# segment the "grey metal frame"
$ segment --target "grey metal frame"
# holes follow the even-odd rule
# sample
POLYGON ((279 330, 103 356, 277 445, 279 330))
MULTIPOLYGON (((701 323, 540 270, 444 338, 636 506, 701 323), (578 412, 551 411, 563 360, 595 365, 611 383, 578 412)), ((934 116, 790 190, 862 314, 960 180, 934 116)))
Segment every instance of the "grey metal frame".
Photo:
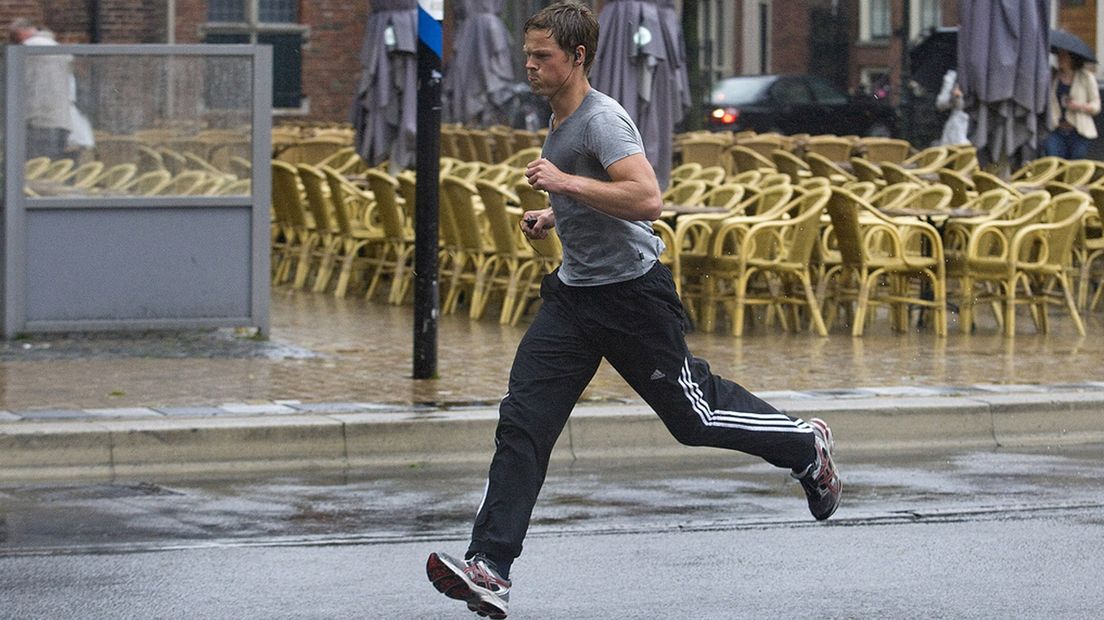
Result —
MULTIPOLYGON (((58 46, 8 46, 5 51, 4 170, 2 264, 0 290, 2 294, 2 336, 8 339, 27 332, 151 329, 187 329, 217 327, 255 327, 266 337, 269 332, 270 279, 269 274, 271 181, 272 55, 269 46, 241 45, 66 45, 58 46), (78 198, 25 197, 23 192, 26 143, 24 104, 21 93, 26 56, 37 54, 70 54, 74 56, 250 56, 253 68, 252 137, 252 173, 251 196, 82 197, 78 198), (248 296, 246 313, 188 315, 187 303, 164 316, 144 316, 145 307, 126 307, 119 318, 90 317, 82 313, 81 299, 75 299, 64 308, 65 319, 28 316, 28 290, 43 283, 28 280, 27 258, 36 248, 28 246, 29 225, 35 219, 52 217, 71 226, 83 225, 82 217, 103 218, 124 214, 127 221, 141 227, 140 219, 151 215, 190 214, 194 209, 195 217, 246 213, 250 248, 245 254, 248 265, 224 265, 225 272, 246 270, 249 290, 236 292, 248 296)), ((110 282, 115 274, 103 273, 103 283, 127 293, 126 283, 110 282)), ((149 279, 172 278, 174 273, 148 272, 149 279)), ((121 254, 114 259, 142 261, 142 255, 128 257, 121 254)), ((96 249, 109 253, 114 248, 76 248, 85 252, 96 249)), ((140 302, 140 294, 130 301, 140 302)), ((151 229, 152 219, 144 225, 151 229)))

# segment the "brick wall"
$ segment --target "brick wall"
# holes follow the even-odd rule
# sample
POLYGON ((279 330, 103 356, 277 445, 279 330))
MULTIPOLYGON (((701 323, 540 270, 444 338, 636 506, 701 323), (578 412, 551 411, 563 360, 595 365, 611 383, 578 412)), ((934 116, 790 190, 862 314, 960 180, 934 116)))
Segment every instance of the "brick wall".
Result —
POLYGON ((770 71, 776 73, 804 73, 808 67, 809 45, 809 0, 775 0, 772 4, 774 31, 772 35, 771 48, 772 61, 770 71))

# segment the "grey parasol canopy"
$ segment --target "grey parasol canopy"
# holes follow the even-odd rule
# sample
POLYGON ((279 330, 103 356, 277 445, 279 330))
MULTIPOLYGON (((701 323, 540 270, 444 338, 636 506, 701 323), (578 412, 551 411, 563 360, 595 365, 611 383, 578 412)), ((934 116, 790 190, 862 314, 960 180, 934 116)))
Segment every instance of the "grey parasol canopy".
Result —
POLYGON ((351 119, 356 131, 355 145, 358 153, 370 165, 375 166, 387 159, 392 173, 414 165, 416 133, 417 85, 417 0, 373 0, 360 55, 362 70, 356 93, 351 119))
POLYGON ((684 41, 677 9, 674 0, 608 0, 599 14, 600 36, 591 82, 596 89, 613 97, 623 105, 642 133, 647 158, 656 172, 661 188, 666 188, 670 178, 674 125, 683 118, 690 105, 684 41))
POLYGON ((1050 78, 1049 53, 1048 0, 959 0, 960 26, 958 36, 958 78, 970 111, 976 123, 971 139, 983 163, 1005 164, 1013 168, 1034 158, 1038 143, 1041 114, 1045 112, 1050 78))
POLYGON ((503 8, 504 0, 455 0, 455 12, 457 27, 453 42, 452 54, 445 72, 443 83, 444 116, 447 121, 482 126, 497 124, 508 124, 508 108, 513 92, 515 73, 512 61, 511 37, 499 16, 503 8))

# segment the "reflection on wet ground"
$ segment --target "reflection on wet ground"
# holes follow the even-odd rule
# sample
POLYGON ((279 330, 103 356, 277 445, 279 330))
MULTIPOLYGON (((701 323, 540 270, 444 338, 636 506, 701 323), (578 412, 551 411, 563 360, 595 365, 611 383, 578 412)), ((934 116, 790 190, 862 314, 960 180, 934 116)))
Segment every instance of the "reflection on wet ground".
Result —
MULTIPOLYGON (((36 336, 0 347, 0 409, 210 405, 232 402, 287 400, 314 402, 437 403, 495 403, 503 394, 512 357, 525 326, 501 326, 492 320, 472 321, 461 315, 441 317, 439 328, 439 379, 412 381, 412 308, 277 288, 272 298, 272 337, 266 342, 224 331, 195 334, 36 336)), ((725 334, 692 333, 688 339, 692 352, 710 361, 713 370, 754 390, 797 390, 896 385, 961 386, 981 383, 1040 384, 1100 380, 1104 348, 1104 312, 1086 317, 1087 337, 1080 337, 1057 311, 1051 318, 1051 334, 1036 334, 1026 313, 1014 340, 1002 337, 985 314, 974 334, 962 335, 952 321, 949 338, 937 338, 928 330, 892 333, 884 316, 870 324, 863 338, 851 338, 845 328, 837 325, 828 339, 756 326, 739 339, 725 334)), ((588 400, 639 400, 611 368, 604 365, 583 397, 588 400)))
MULTIPOLYGON (((0 555, 71 550, 164 548, 179 544, 271 544, 336 540, 370 542, 466 538, 484 486, 485 467, 427 465, 330 475, 124 484, 0 486, 0 555)), ((535 536, 573 533, 731 529, 777 524, 812 525, 799 485, 782 471, 745 455, 687 449, 680 458, 586 460, 575 463, 554 462, 531 522, 535 536)), ((1099 507, 1104 481, 1100 445, 1050 451, 1045 449, 886 456, 862 460, 842 459, 841 470, 845 480, 845 502, 829 525, 964 518, 1017 518, 1033 512, 1099 507)))

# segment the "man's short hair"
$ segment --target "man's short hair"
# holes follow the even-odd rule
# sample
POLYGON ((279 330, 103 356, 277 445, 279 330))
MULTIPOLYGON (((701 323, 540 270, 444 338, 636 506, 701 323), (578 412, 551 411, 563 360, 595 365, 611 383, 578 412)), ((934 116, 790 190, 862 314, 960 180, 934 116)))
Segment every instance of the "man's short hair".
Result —
POLYGON ((548 30, 555 41, 570 57, 574 57, 577 46, 582 45, 585 49, 584 70, 588 75, 596 53, 599 33, 599 23, 591 9, 577 2, 563 1, 549 5, 528 19, 524 26, 524 33, 533 30, 548 30))

